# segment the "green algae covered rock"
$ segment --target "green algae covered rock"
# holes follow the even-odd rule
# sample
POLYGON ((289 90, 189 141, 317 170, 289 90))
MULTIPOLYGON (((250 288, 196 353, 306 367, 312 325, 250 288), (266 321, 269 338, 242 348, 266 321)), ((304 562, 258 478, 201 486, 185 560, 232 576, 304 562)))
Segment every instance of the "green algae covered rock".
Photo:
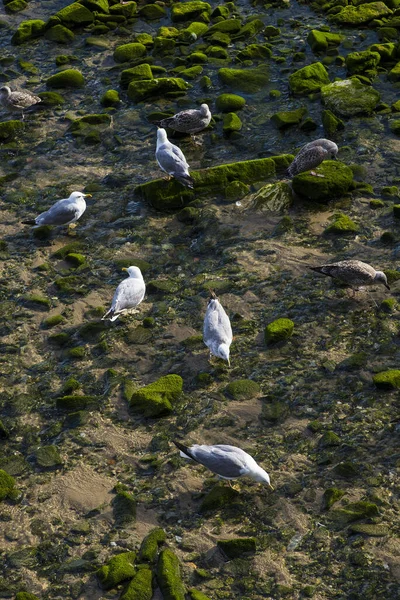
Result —
POLYGON ((24 128, 23 122, 16 120, 10 120, 8 121, 0 122, 0 143, 13 141, 17 136, 24 128))
POLYGON ((49 77, 46 82, 46 86, 53 88, 80 88, 84 86, 85 80, 81 72, 75 69, 66 69, 49 77))
POLYGON ((335 213, 332 218, 332 223, 325 229, 325 233, 339 235, 344 235, 350 233, 355 233, 359 231, 358 225, 348 216, 343 213, 335 213))
POLYGON ((203 593, 193 588, 189 590, 190 600, 211 600, 211 598, 203 593))
POLYGON ((5 471, 0 468, 0 501, 5 499, 14 497, 16 491, 14 478, 5 471))
POLYGON ((323 86, 330 83, 329 77, 325 67, 321 62, 317 62, 302 68, 296 71, 289 76, 289 87, 293 94, 298 95, 309 94, 314 92, 318 92, 321 88, 323 86))
POLYGON ((335 34, 328 32, 316 30, 311 30, 307 37, 307 42, 311 48, 314 53, 321 52, 325 52, 329 46, 336 46, 340 44, 345 38, 345 36, 339 34, 335 34))
POLYGON ((18 592, 15 597, 15 600, 40 600, 39 597, 31 593, 25 592, 18 592))
POLYGON ((216 510, 224 507, 231 504, 239 498, 239 492, 233 488, 229 487, 225 485, 221 484, 222 485, 217 485, 205 496, 199 509, 199 513, 204 513, 212 510, 216 510))
POLYGON ((251 202, 251 209, 262 212, 283 212, 289 208, 293 202, 293 195, 291 185, 284 181, 279 181, 281 182, 268 183, 248 198, 251 202))
POLYGON ((173 405, 180 396, 182 392, 183 384, 183 379, 178 375, 172 373, 161 378, 155 382, 132 392, 127 398, 132 409, 139 412, 146 417, 159 417, 171 413, 173 409, 173 405))
POLYGON ((249 44, 246 48, 238 53, 236 58, 241 61, 246 60, 263 60, 267 58, 271 58, 272 54, 272 51, 268 45, 264 44, 249 44))
POLYGON ((164 212, 170 212, 178 209, 180 210, 192 201, 193 201, 195 196, 193 190, 185 187, 175 179, 168 181, 164 179, 160 179, 139 185, 135 188, 135 192, 147 201, 157 210, 164 212))
POLYGON ((376 74, 376 69, 379 63, 380 63, 381 57, 379 53, 368 50, 364 51, 356 52, 349 53, 346 57, 345 62, 347 69, 350 74, 361 74, 367 71, 374 71, 376 74))
POLYGON ((74 33, 68 28, 61 24, 56 24, 56 25, 46 30, 45 34, 45 38, 51 41, 62 44, 66 44, 72 42, 75 37, 74 33))
POLYGON ((107 107, 113 107, 118 105, 120 101, 120 99, 118 91, 112 89, 106 91, 101 98, 100 102, 102 106, 107 107))
POLYGON ((41 106, 60 106, 65 103, 65 101, 62 95, 61 95, 56 92, 41 92, 37 95, 41 98, 41 106))
POLYGON ((110 9, 108 0, 81 0, 80 4, 87 6, 90 10, 105 14, 109 13, 109 9, 110 9))
POLYGON ((374 44, 369 47, 369 51, 376 52, 381 56, 381 62, 391 61, 395 59, 396 55, 396 44, 392 43, 381 43, 379 44, 374 44))
POLYGON ((248 379, 239 380, 233 381, 229 383, 225 390, 226 394, 235 400, 248 400, 253 398, 260 394, 261 390, 259 384, 254 381, 248 379))
POLYGON ((393 82, 396 82, 400 80, 400 62, 398 62, 390 71, 388 74, 388 79, 393 82))
POLYGON ((68 26, 77 27, 83 27, 90 24, 94 21, 94 15, 89 9, 78 2, 75 2, 58 11, 55 16, 59 18, 61 22, 68 26))
POLYGON ((297 175, 292 179, 292 186, 295 193, 314 201, 321 202, 327 202, 333 198, 340 197, 349 190, 353 180, 353 171, 346 165, 338 161, 325 161, 318 167, 318 171, 323 177, 314 176, 309 172, 304 172, 297 175))
POLYGON ((357 523, 349 526, 349 531, 354 534, 361 534, 372 537, 383 537, 390 534, 390 532, 387 526, 380 524, 357 523))
POLYGON ((287 339, 291 337, 293 333, 294 329, 294 322, 287 318, 279 318, 266 326, 264 334, 264 337, 266 344, 273 344, 287 339))
POLYGON ((349 503, 345 507, 334 510, 330 514, 333 520, 340 526, 342 526, 357 520, 379 516, 379 510, 377 505, 371 502, 365 501, 357 501, 359 502, 349 503))
POLYGON ((83 395, 67 395, 57 398, 56 405, 58 409, 66 410, 69 412, 74 412, 80 410, 84 410, 94 406, 98 404, 98 401, 95 396, 83 395))
POLYGON ((330 19, 334 22, 339 25, 357 26, 366 24, 374 19, 378 19, 392 14, 392 11, 388 8, 384 2, 379 1, 377 2, 373 2, 357 5, 359 6, 344 6, 337 14, 331 15, 330 19))
POLYGON ((152 580, 153 575, 151 569, 141 567, 130 582, 119 598, 119 600, 152 600, 153 595, 152 580))
POLYGON ((246 102, 245 98, 241 96, 233 94, 226 94, 228 93, 219 95, 216 99, 216 105, 217 109, 225 113, 235 112, 241 109, 245 106, 246 102))
POLYGON ((105 589, 110 589, 114 588, 122 582, 133 577, 136 573, 136 569, 134 565, 136 557, 136 552, 125 552, 117 555, 112 558, 104 565, 99 569, 96 572, 97 577, 101 585, 105 589))
POLYGON ((181 22, 194 19, 201 16, 202 20, 209 21, 209 15, 211 12, 211 7, 209 3, 203 2, 199 0, 191 0, 193 1, 174 3, 172 6, 171 13, 171 17, 173 22, 181 22))
POLYGON ((45 28, 45 22, 39 19, 30 20, 24 21, 19 24, 18 28, 11 38, 11 43, 15 45, 19 45, 29 40, 39 37, 44 34, 45 28))
POLYGON ((242 128, 242 123, 239 117, 236 113, 233 112, 224 114, 223 119, 223 132, 228 135, 231 133, 240 131, 242 128))
POLYGON ((166 16, 165 8, 157 4, 146 4, 140 8, 139 12, 139 16, 144 19, 149 20, 158 20, 166 16))
POLYGON ((146 46, 140 43, 132 42, 133 43, 124 44, 118 47, 114 50, 113 57, 115 61, 121 63, 135 60, 142 57, 146 55, 147 51, 146 46))
POLYGON ((299 124, 307 113, 307 108, 301 107, 297 109, 292 111, 283 111, 276 113, 271 116, 271 120, 278 129, 282 130, 294 125, 299 124))
POLYGON ((63 463, 60 453, 58 449, 55 445, 50 445, 46 446, 43 446, 36 451, 35 455, 38 465, 44 468, 50 468, 62 465, 63 463))
POLYGON ((123 70, 120 79, 121 87, 126 88, 128 87, 131 81, 136 81, 149 80, 153 79, 153 74, 150 65, 146 63, 143 63, 132 68, 123 70))
POLYGON ((157 557, 159 546, 166 541, 166 533, 162 528, 158 527, 149 532, 149 534, 144 538, 140 547, 138 558, 140 562, 144 561, 145 562, 154 563, 157 557))
POLYGON ((343 497, 345 493, 344 491, 337 488, 329 488, 324 491, 324 492, 322 500, 322 505, 323 509, 327 510, 331 508, 332 505, 338 501, 343 497))
MULTIPOLYGON (((116 495, 112 503, 113 509, 113 514, 115 522, 115 526, 123 528, 136 520, 136 501, 132 494, 127 491, 124 485, 118 484, 115 488, 116 495)), ((133 557, 131 562, 135 561, 133 557)))
POLYGON ((163 596, 163 600, 185 600, 185 589, 181 579, 179 559, 170 549, 163 549, 160 554, 157 566, 157 580, 163 596))
POLYGON ((380 100, 380 93, 370 86, 365 85, 357 79, 347 79, 334 82, 321 88, 321 92, 323 104, 336 115, 346 117, 351 117, 360 114, 371 114, 380 100))
POLYGON ((400 370, 396 369, 384 371, 377 374, 373 377, 373 382, 379 389, 388 390, 400 389, 400 370))
POLYGON ((256 553, 256 538, 235 538, 237 539, 225 540, 219 540, 217 543, 218 548, 220 548, 229 559, 239 558, 248 553, 256 553))
MULTIPOLYGON (((110 21, 114 21, 119 17, 124 20, 135 16, 137 11, 137 4, 134 0, 122 3, 116 3, 110 6, 110 21)), ((99 16, 97 14, 97 19, 99 16)))
POLYGON ((218 74, 219 77, 224 84, 229 86, 233 89, 237 89, 249 93, 253 93, 258 91, 267 84, 269 80, 269 76, 267 68, 263 66, 251 69, 243 69, 223 68, 219 69, 218 74))
POLYGON ((330 110, 323 110, 322 113, 322 122, 324 129, 325 135, 329 140, 336 132, 336 131, 344 129, 344 122, 333 114, 330 110))
POLYGON ((164 77, 150 80, 133 81, 129 84, 128 91, 128 95, 129 99, 135 102, 140 102, 153 97, 177 97, 185 94, 186 92, 191 86, 181 78, 164 77))
POLYGON ((11 0, 13 1, 7 3, 5 2, 6 6, 5 7, 7 12, 11 12, 14 13, 19 12, 25 9, 28 5, 28 3, 23 0, 11 0))
POLYGON ((230 34, 234 34, 239 32, 241 28, 241 20, 234 18, 222 20, 215 24, 210 27, 204 37, 207 38, 211 36, 215 33, 218 32, 230 34))

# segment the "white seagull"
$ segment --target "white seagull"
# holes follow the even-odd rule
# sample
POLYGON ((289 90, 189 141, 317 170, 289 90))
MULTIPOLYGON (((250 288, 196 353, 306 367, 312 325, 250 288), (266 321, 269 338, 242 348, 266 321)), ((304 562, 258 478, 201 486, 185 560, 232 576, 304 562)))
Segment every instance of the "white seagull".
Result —
POLYGON ((230 347, 233 338, 231 326, 229 318, 214 292, 211 291, 211 297, 208 304, 204 320, 203 331, 203 338, 204 342, 210 351, 210 357, 213 355, 227 361, 230 367, 230 347))
POLYGON ((102 320, 109 319, 110 321, 114 321, 122 314, 133 312, 136 307, 141 303, 144 297, 146 288, 144 280, 140 269, 135 266, 131 266, 128 268, 121 269, 128 272, 129 277, 123 280, 117 287, 113 297, 111 307, 102 318, 102 320))
POLYGON ((165 129, 161 128, 157 130, 157 136, 156 159, 161 169, 165 171, 170 176, 175 178, 188 188, 193 188, 193 180, 189 173, 189 166, 184 155, 180 149, 169 141, 165 129))
POLYGON ((56 226, 69 225, 76 222, 86 210, 86 206, 85 197, 91 197, 91 194, 85 194, 81 192, 73 192, 68 198, 59 200, 50 208, 46 211, 40 214, 34 220, 21 221, 24 224, 34 225, 35 228, 43 225, 52 225, 56 226))

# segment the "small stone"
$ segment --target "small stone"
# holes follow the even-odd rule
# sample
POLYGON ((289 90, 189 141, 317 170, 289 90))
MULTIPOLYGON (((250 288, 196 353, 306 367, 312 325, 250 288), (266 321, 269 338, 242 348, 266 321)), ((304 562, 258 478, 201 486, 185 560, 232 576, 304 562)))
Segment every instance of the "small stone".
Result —
POLYGON ((291 337, 293 333, 294 329, 294 323, 292 320, 285 318, 280 318, 267 325, 264 333, 264 337, 266 344, 273 344, 287 339, 291 337))

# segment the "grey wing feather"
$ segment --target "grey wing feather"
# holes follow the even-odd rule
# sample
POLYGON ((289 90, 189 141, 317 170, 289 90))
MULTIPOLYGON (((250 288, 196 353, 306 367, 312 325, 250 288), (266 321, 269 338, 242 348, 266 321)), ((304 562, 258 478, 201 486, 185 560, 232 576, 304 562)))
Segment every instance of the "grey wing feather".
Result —
POLYGON ((203 332, 205 343, 210 340, 219 342, 220 343, 230 343, 232 340, 232 331, 229 318, 220 304, 216 304, 215 301, 211 300, 208 306, 204 322, 203 332))
POLYGON ((163 145, 158 151, 156 157, 159 164, 161 168, 171 175, 176 174, 185 174, 189 167, 183 154, 177 147, 173 146, 171 150, 168 146, 163 145), (175 147, 179 152, 173 151, 175 147))
POLYGON ((230 478, 239 477, 247 472, 246 463, 239 448, 239 452, 233 447, 220 445, 222 446, 199 446, 191 448, 193 455, 197 461, 205 466, 213 472, 223 477, 230 478))
POLYGON ((77 206, 73 203, 69 203, 65 200, 61 200, 52 206, 49 210, 42 213, 36 218, 36 223, 39 225, 62 225, 67 224, 79 217, 79 210, 77 206))
POLYGON ((144 297, 145 287, 143 283, 132 278, 130 278, 121 282, 116 289, 112 302, 111 309, 112 311, 117 312, 129 308, 133 308, 139 304, 144 297))
POLYGON ((321 164, 326 156, 327 152, 323 148, 318 146, 314 146, 307 149, 303 149, 295 158, 289 167, 288 172, 290 176, 293 176, 300 173, 311 169, 316 167, 321 164))

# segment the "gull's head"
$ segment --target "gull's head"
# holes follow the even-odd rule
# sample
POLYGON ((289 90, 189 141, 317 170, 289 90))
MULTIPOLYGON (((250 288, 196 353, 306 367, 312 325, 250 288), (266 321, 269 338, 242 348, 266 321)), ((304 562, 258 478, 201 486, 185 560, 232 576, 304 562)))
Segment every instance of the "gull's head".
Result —
POLYGON ((158 144, 162 144, 169 140, 168 139, 166 131, 164 128, 159 128, 157 132, 157 142, 158 144))
POLYGON ((140 279, 144 278, 142 276, 141 269, 135 266, 131 266, 127 268, 122 268, 122 270, 127 272, 129 276, 130 277, 140 279))
POLYGON ((6 97, 10 96, 11 92, 11 91, 10 87, 6 86, 2 86, 1 88, 0 86, 0 96, 2 97, 6 97))
POLYGON ((260 467, 259 468, 258 472, 254 473, 253 477, 256 482, 267 484, 272 490, 274 489, 271 484, 270 482, 270 478, 268 474, 265 470, 260 467))
POLYGON ((321 139, 319 144, 318 142, 319 147, 320 146, 326 151, 327 155, 330 159, 335 160, 339 149, 336 143, 330 140, 326 139, 321 139))
POLYGON ((223 343, 218 346, 217 352, 217 356, 222 359, 227 361, 229 366, 230 366, 230 360, 229 356, 230 354, 230 350, 228 345, 229 344, 223 343))
POLYGON ((211 117, 211 113, 207 104, 206 103, 202 103, 200 107, 200 112, 203 117, 211 117))
POLYGON ((75 191, 77 192, 72 192, 69 198, 71 200, 80 200, 80 199, 84 200, 85 197, 91 197, 91 194, 87 194, 80 192, 75 191))
POLYGON ((390 290, 390 286, 388 285, 387 278, 384 272, 380 271, 376 271, 375 277, 375 281, 383 285, 389 290, 390 290))

